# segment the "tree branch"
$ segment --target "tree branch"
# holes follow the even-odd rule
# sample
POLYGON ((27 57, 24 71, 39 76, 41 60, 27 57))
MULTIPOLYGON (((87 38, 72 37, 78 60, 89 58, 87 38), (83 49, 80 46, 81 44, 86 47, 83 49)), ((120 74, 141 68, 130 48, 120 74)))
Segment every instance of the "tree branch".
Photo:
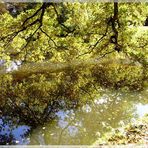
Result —
POLYGON ((45 34, 53 43, 57 48, 57 45, 53 39, 41 28, 40 27, 41 32, 45 34))
POLYGON ((89 54, 94 51, 93 51, 100 42, 106 37, 108 30, 109 25, 107 24, 107 27, 106 27, 105 33, 97 41, 94 45, 91 45, 89 46, 89 51, 86 52, 80 55, 78 55, 76 58, 80 57, 80 56, 86 55, 86 54, 89 54), (92 47, 93 46, 93 47, 92 47), (92 47, 92 48, 91 47, 92 47))
POLYGON ((8 38, 8 42, 3 46, 6 47, 19 33, 24 31, 28 28, 36 24, 37 23, 41 24, 39 26, 39 28, 42 26, 44 13, 45 13, 45 9, 48 8, 46 7, 52 5, 52 3, 48 4, 47 3, 43 3, 41 7, 31 16, 29 17, 24 21, 22 25, 22 29, 19 30, 8 35, 4 37, 1 37, 1 40, 5 40, 3 39, 8 38), (38 15, 38 14, 41 10, 41 14, 40 17, 35 20, 34 21, 30 23, 25 26, 25 25, 29 20, 33 18, 37 15, 38 15))
POLYGON ((66 29, 64 30, 68 33, 71 33, 75 31, 75 28, 71 30, 70 28, 65 25, 64 24, 64 23, 59 20, 62 19, 60 14, 58 12, 55 6, 56 5, 53 5, 55 13, 56 13, 58 23, 64 28, 66 29))
POLYGON ((40 11, 42 9, 43 5, 34 13, 34 14, 27 18, 26 19, 23 23, 22 26, 24 26, 27 22, 28 21, 32 18, 36 16, 40 11))

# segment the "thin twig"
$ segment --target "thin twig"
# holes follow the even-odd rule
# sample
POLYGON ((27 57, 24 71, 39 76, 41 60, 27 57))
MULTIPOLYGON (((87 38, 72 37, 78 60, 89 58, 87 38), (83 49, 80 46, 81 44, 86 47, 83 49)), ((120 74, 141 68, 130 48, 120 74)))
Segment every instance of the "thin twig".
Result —
POLYGON ((93 51, 96 47, 104 38, 107 35, 107 32, 108 32, 108 27, 110 26, 107 24, 106 30, 105 30, 105 33, 97 41, 94 45, 90 45, 88 49, 89 51, 86 52, 80 55, 78 55, 76 58, 79 58, 80 56, 86 55, 86 54, 89 54, 94 51, 93 51), (93 47, 92 46, 93 46, 93 47), (92 47, 92 48, 91 47, 92 47))
POLYGON ((115 52, 115 50, 113 50, 111 51, 106 53, 102 55, 98 58, 95 60, 98 60, 102 58, 111 53, 115 52))
POLYGON ((57 48, 57 45, 53 39, 41 28, 40 27, 41 32, 45 34, 54 44, 57 48))

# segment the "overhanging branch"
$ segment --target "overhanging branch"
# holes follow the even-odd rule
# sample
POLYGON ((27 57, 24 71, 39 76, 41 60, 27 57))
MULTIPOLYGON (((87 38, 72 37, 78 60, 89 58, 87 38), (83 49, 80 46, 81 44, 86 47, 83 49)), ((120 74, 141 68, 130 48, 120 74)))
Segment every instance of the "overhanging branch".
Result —
MULTIPOLYGON (((22 27, 21 29, 17 31, 7 35, 8 36, 1 37, 0 40, 3 40, 3 42, 6 38, 8 42, 3 46, 6 47, 12 40, 13 42, 13 40, 19 33, 24 31, 30 27, 31 27, 36 24, 39 23, 39 28, 42 26, 44 13, 45 13, 45 9, 49 6, 53 4, 51 3, 43 3, 41 7, 32 15, 26 19, 23 23, 21 27, 22 27), (41 13, 39 18, 36 19, 32 22, 27 24, 28 21, 29 23, 29 20, 33 18, 39 14, 40 13, 41 13)), ((32 38, 32 35, 31 36, 32 38)))

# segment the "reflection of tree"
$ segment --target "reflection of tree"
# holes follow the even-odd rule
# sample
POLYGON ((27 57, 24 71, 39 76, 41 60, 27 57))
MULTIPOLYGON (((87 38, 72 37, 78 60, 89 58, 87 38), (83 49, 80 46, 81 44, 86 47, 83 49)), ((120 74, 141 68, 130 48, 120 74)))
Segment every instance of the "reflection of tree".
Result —
POLYGON ((11 131, 7 133, 6 131, 6 133, 2 131, 6 130, 4 128, 7 123, 8 125, 8 120, 1 120, 0 123, 0 145, 13 144, 15 144, 16 139, 15 139, 13 134, 12 133, 12 129, 9 130, 11 131))
MULTIPOLYGON (((2 116, 11 116, 13 120, 19 118, 19 121, 31 125, 35 128, 36 127, 43 124, 47 121, 55 118, 56 117, 55 113, 62 109, 67 109, 76 108, 86 103, 90 104, 93 100, 101 95, 100 85, 102 85, 98 79, 105 82, 107 79, 99 75, 94 75, 95 71, 93 66, 93 72, 92 69, 85 70, 82 68, 78 69, 72 68, 74 69, 69 68, 62 72, 50 74, 44 74, 32 75, 25 79, 19 81, 13 80, 14 79, 8 76, 10 75, 1 77, 0 81, 1 85, 4 84, 0 89, 0 97, 3 98, 0 107, 2 116)), ((131 117, 133 111, 132 104, 128 99, 126 103, 122 100, 116 98, 123 98, 118 94, 111 93, 109 95, 107 91, 102 93, 108 94, 112 101, 108 101, 106 104, 102 104, 97 107, 93 108, 93 112, 84 113, 80 111, 81 116, 75 119, 82 122, 84 128, 78 126, 77 129, 79 129, 78 135, 73 143, 78 140, 83 139, 88 142, 87 138, 93 137, 92 142, 94 137, 96 137, 96 133, 93 131, 98 131, 103 134, 103 130, 106 130, 110 127, 117 127, 120 120, 126 120, 131 117), (104 127, 99 123, 94 123, 95 119, 98 120, 102 122, 102 120, 106 127, 104 127)), ((106 85, 109 79, 113 87, 116 82, 116 78, 114 82, 114 77, 111 70, 111 74, 107 73, 105 74, 108 79, 106 85)), ((135 100, 135 97, 127 93, 127 95, 125 98, 129 99, 135 102, 140 100, 135 100)), ((119 72, 118 79, 122 78, 127 76, 126 71, 123 70, 123 73, 119 72)), ((66 129, 62 135, 62 142, 68 135, 66 129)), ((136 78, 137 74, 134 78, 138 81, 136 78)), ((96 71, 101 70, 100 68, 96 71)), ((134 79, 133 77, 130 79, 134 79)))
POLYGON ((26 142, 28 141, 24 140, 22 140, 26 138, 30 130, 31 129, 27 126, 22 125, 18 125, 18 121, 13 121, 12 118, 8 117, 2 117, 0 121, 0 144, 3 145, 14 145, 19 143, 20 145, 23 141, 26 142))
MULTIPOLYGON (((119 101, 119 102, 117 105, 115 99, 112 101, 107 103, 107 104, 99 106, 95 106, 92 110, 91 112, 82 112, 82 110, 79 111, 79 116, 78 116, 73 124, 80 121, 82 122, 82 126, 78 127, 80 126, 77 127, 79 132, 76 135, 76 136, 71 139, 70 143, 85 144, 90 144, 95 141, 98 135, 95 133, 99 132, 101 135, 107 131, 112 127, 112 128, 116 128, 119 124, 120 121, 126 121, 130 119, 132 115, 133 112, 132 107, 129 106, 133 105, 129 103, 128 106, 132 110, 127 110, 127 103, 126 105, 123 101, 119 101)), ((63 137, 65 142, 67 138, 68 140, 69 135, 67 132, 63 137)))
POLYGON ((16 140, 14 138, 12 134, 7 135, 7 134, 3 135, 0 135, 0 145, 4 145, 9 144, 10 145, 14 145, 16 140))
POLYGON ((62 140, 64 131, 74 122, 75 118, 71 120, 61 131, 59 135, 58 141, 58 145, 60 145, 62 140))
MULTIPOLYGON (((89 104, 90 110, 86 108, 81 108, 72 113, 67 114, 66 111, 62 111, 65 113, 65 117, 61 119, 60 118, 56 119, 56 122, 45 126, 47 128, 45 131, 38 129, 34 131, 35 135, 38 135, 38 132, 42 131, 43 135, 44 133, 44 138, 46 142, 46 144, 58 144, 58 141, 61 141, 61 144, 90 144, 94 142, 98 137, 98 135, 102 136, 104 134, 108 131, 119 126, 121 126, 120 123, 124 122, 124 124, 128 123, 131 119, 131 118, 135 117, 135 105, 137 101, 138 103, 138 97, 133 93, 117 91, 116 92, 107 90, 102 94, 106 94, 102 96, 109 99, 106 103, 98 104, 92 103, 89 104), (68 128, 72 128, 71 127, 75 128, 77 132, 73 135, 72 136, 68 128), (57 125, 58 121, 62 121, 63 125, 63 126, 57 125), (64 127, 65 122, 66 124, 64 127), (134 100, 137 99, 136 101, 134 100)), ((30 139, 34 139, 34 135, 30 139)), ((102 97, 99 99, 98 100, 102 99, 102 97)), ((34 144, 36 143, 34 140, 34 144)))
POLYGON ((6 114, 12 115, 10 114, 13 113, 13 115, 18 115, 21 119, 21 120, 33 125, 37 124, 41 124, 41 122, 44 122, 49 117, 51 113, 56 111, 58 108, 67 107, 76 107, 79 100, 79 93, 78 91, 79 87, 77 87, 77 82, 79 78, 79 76, 76 72, 74 75, 74 73, 68 76, 66 74, 62 73, 63 74, 59 77, 50 78, 50 75, 36 75, 22 81, 18 82, 13 81, 13 80, 8 77, 2 77, 1 80, 1 86, 4 82, 6 84, 0 89, 2 101, 2 103, 0 107, 2 111, 3 115, 6 114), (64 105, 61 103, 61 99, 65 102, 64 105), (69 81, 68 79, 69 76, 69 81))

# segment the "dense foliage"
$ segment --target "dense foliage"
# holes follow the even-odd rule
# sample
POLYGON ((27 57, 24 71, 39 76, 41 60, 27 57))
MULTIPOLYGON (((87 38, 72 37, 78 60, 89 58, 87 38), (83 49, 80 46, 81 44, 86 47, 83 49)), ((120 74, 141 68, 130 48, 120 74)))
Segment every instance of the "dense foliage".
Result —
MULTIPOLYGON (((60 61, 69 62, 73 60, 81 58, 83 59, 87 59, 90 57, 99 57, 110 52, 121 51, 124 55, 129 56, 141 63, 145 64, 147 56, 146 52, 148 47, 147 42, 148 38, 147 34, 148 30, 143 26, 145 22, 146 18, 148 14, 148 7, 147 3, 118 3, 70 3, 61 3, 57 4, 51 3, 39 3, 34 5, 29 9, 25 9, 27 4, 22 5, 17 4, 15 8, 17 14, 9 13, 12 11, 3 12, 1 15, 0 34, 1 38, 0 43, 0 55, 2 59, 9 60, 20 60, 25 63, 28 62, 39 62, 47 60, 54 61, 60 61)), ((113 56, 117 56, 119 54, 114 52, 113 56)))

